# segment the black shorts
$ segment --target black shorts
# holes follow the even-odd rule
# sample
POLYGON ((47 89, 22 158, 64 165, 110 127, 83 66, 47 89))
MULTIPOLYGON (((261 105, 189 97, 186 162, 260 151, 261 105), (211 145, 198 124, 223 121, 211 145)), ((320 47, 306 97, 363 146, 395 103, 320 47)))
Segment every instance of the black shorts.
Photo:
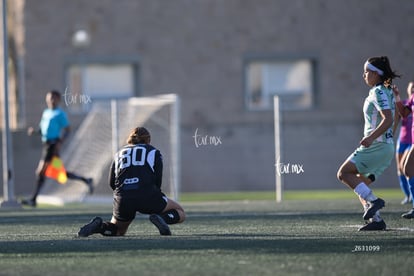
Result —
POLYGON ((143 197, 142 195, 135 197, 129 197, 115 196, 113 203, 113 217, 120 221, 130 221, 134 219, 137 211, 143 214, 158 214, 162 212, 165 208, 167 204, 168 199, 165 194, 160 191, 159 192, 155 192, 148 196, 143 197))
POLYGON ((53 156, 58 156, 57 147, 56 149, 57 143, 58 142, 45 142, 43 145, 42 153, 41 158, 44 162, 48 162, 52 160, 53 156))

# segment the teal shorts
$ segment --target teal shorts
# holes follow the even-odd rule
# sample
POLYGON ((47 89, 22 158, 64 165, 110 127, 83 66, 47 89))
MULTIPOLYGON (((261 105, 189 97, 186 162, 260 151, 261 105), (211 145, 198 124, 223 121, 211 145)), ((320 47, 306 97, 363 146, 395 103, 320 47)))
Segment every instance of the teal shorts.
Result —
POLYGON ((377 178, 380 175, 390 166, 391 162, 394 157, 395 151, 394 144, 390 144, 386 143, 377 142, 368 147, 360 146, 349 156, 348 160, 354 163, 359 173, 367 177, 372 174, 377 178))

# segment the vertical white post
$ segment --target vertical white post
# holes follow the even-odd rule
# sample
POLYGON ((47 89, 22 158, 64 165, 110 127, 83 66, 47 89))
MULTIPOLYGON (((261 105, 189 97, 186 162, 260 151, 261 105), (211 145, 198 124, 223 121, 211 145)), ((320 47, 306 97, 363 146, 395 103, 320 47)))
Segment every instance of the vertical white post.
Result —
POLYGON ((180 157, 181 159, 180 152, 181 152, 180 145, 180 135, 179 137, 180 132, 179 127, 180 129, 180 98, 176 94, 172 96, 174 96, 175 100, 172 105, 170 117, 171 117, 170 126, 171 124, 170 142, 171 152, 172 154, 171 159, 172 165, 171 163, 170 180, 170 188, 172 196, 174 200, 178 201, 179 197, 180 185, 181 178, 180 171, 181 167, 180 166, 181 162, 180 157))
POLYGON ((1 203, 0 207, 20 207, 20 204, 16 201, 14 193, 13 168, 12 142, 10 135, 8 99, 8 43, 7 20, 7 11, 6 0, 2 0, 2 19, 3 53, 3 111, 2 146, 2 151, 3 173, 3 195, 4 199, 1 203))
POLYGON ((281 127, 280 127, 282 119, 281 120, 280 100, 279 96, 275 95, 274 98, 274 124, 275 146, 275 173, 276 179, 275 183, 276 187, 276 199, 277 203, 282 201, 283 186, 282 181, 282 177, 281 173, 279 169, 280 163, 281 157, 282 159, 281 144, 282 137, 281 132, 281 127))
POLYGON ((111 101, 111 114, 112 134, 112 155, 114 156, 118 150, 119 144, 119 136, 118 115, 117 104, 117 100, 113 99, 111 101))

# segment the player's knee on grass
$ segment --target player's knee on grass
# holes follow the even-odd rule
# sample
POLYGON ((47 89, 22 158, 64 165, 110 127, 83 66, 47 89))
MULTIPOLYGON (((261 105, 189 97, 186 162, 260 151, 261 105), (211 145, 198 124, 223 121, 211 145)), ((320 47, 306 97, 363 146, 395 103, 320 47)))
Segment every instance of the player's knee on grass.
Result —
POLYGON ((100 233, 105 236, 117 236, 118 232, 118 227, 114 224, 110 222, 105 222, 102 224, 102 228, 100 233))
POLYGON ((177 222, 180 223, 184 222, 185 218, 186 220, 186 215, 183 209, 177 209, 178 215, 179 213, 180 220, 177 222))
POLYGON ((172 209, 165 212, 160 215, 164 220, 167 224, 175 224, 183 221, 184 217, 183 219, 182 214, 181 217, 179 213, 176 209, 172 209))

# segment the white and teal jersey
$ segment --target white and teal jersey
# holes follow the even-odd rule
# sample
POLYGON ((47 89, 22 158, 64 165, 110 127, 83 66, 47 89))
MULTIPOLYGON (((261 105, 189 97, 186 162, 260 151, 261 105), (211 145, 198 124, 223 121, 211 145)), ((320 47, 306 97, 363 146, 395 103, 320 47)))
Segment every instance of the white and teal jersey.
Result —
MULTIPOLYGON (((387 88, 383 85, 378 85, 370 88, 369 94, 365 100, 363 109, 365 122, 364 129, 364 137, 370 135, 378 126, 382 122, 382 117, 380 113, 381 110, 391 110, 393 118, 395 113, 395 103, 394 96, 392 90, 387 88)), ((374 141, 392 144, 393 142, 393 135, 392 131, 393 125, 389 129, 374 141)))

